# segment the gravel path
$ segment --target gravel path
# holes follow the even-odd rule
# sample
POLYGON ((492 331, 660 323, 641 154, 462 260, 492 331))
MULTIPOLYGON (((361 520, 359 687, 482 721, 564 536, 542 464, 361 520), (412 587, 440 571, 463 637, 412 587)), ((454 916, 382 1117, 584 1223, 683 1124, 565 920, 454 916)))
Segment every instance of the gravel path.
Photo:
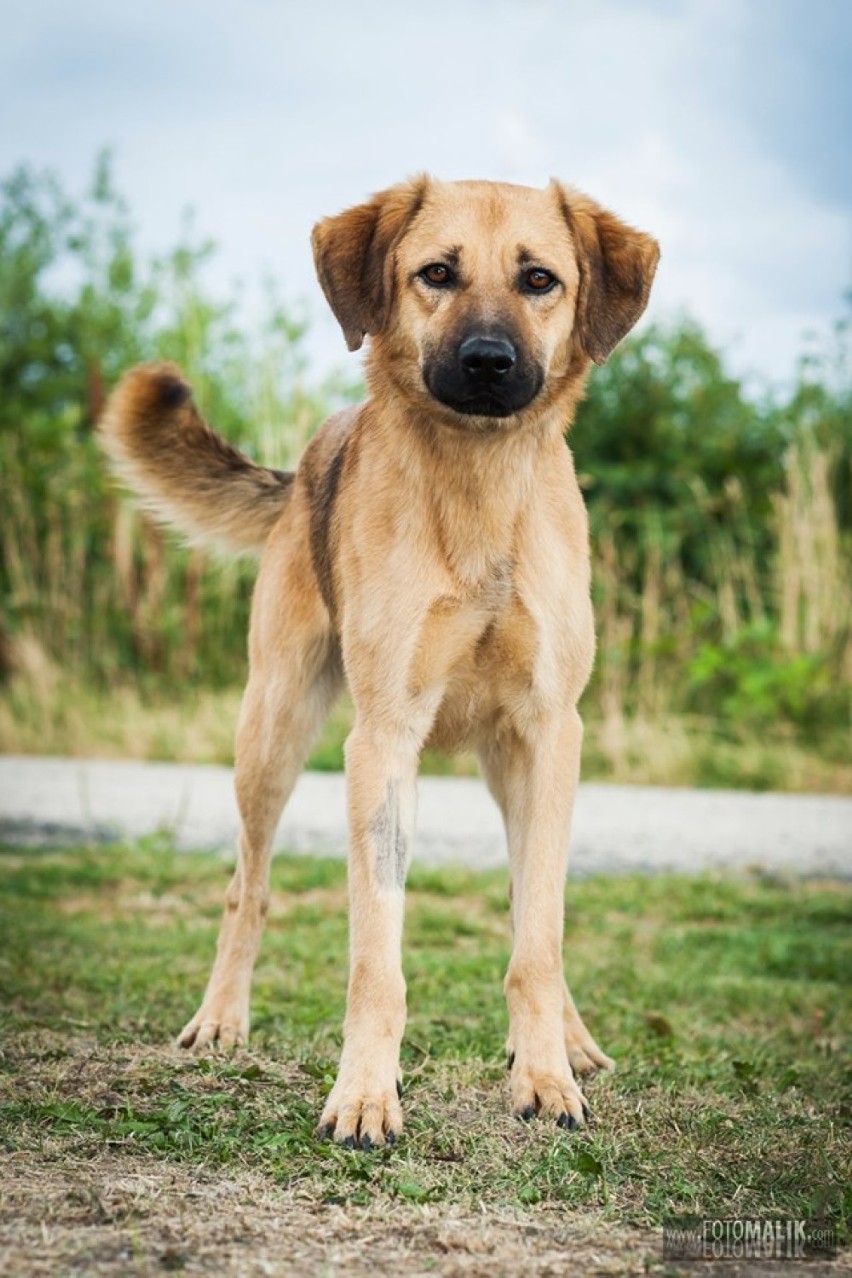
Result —
MULTIPOLYGON (((574 822, 571 868, 576 873, 762 868, 769 871, 811 876, 852 877, 852 798, 587 784, 580 786, 574 822)), ((238 823, 230 768, 226 767, 121 761, 4 757, 0 759, 0 837, 36 842, 140 836, 167 829, 182 848, 232 848, 238 823)), ((501 818, 481 781, 472 779, 424 777, 420 779, 416 860, 429 865, 461 864, 477 869, 506 863, 501 818)), ((346 855, 345 781, 340 774, 304 773, 279 826, 276 847, 323 855, 346 855)))

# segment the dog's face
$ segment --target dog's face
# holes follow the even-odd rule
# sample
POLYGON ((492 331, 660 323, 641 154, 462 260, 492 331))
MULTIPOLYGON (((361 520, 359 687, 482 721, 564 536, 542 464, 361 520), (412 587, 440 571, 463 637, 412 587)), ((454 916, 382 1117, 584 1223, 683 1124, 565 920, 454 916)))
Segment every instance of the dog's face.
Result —
POLYGON ((437 401, 464 416, 504 418, 522 411, 538 396, 554 362, 564 362, 573 325, 579 277, 568 228, 553 193, 486 183, 457 183, 430 186, 421 209, 397 245, 395 270, 396 322, 413 349, 423 386, 437 401))
POLYGON ((407 400, 441 405, 451 424, 482 429, 522 420, 526 409, 556 395, 567 377, 592 361, 602 362, 644 311, 659 254, 655 240, 633 230, 583 196, 553 182, 544 190, 486 182, 444 183, 424 177, 393 188, 315 227, 313 241, 319 279, 351 349, 357 349, 367 333, 373 337, 373 358, 407 400))

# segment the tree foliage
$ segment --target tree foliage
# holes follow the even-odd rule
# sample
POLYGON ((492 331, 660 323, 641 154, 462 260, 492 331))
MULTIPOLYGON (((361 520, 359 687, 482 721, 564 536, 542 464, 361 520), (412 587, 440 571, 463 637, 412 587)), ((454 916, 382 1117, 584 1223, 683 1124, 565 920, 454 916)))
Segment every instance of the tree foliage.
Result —
POLYGON ((712 570, 712 545, 716 529, 739 530, 766 560, 774 544, 774 497, 784 486, 786 456, 791 446, 806 444, 831 453, 834 487, 842 526, 852 524, 852 492, 848 478, 852 440, 852 379, 849 361, 849 324, 838 324, 830 347, 802 359, 791 395, 784 399, 768 396, 760 403, 747 396, 701 328, 688 317, 674 324, 653 326, 619 346, 604 367, 594 370, 570 438, 595 531, 617 528, 619 537, 640 547, 651 536, 659 539, 666 557, 676 555, 688 576, 703 582, 712 570))

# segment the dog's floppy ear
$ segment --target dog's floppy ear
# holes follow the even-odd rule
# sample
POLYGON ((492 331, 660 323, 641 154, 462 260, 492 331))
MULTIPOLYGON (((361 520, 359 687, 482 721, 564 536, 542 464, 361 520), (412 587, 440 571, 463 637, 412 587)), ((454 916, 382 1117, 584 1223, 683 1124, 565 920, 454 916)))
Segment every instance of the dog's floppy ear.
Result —
POLYGON ((586 196, 554 182, 573 238, 579 266, 580 281, 575 324, 580 344, 587 355, 597 364, 602 364, 614 348, 637 322, 646 307, 660 254, 659 245, 652 237, 629 226, 586 196))
POLYGON ((368 201, 319 222, 312 231, 312 243, 317 274, 324 293, 343 331, 348 347, 352 351, 359 349, 365 335, 379 333, 387 320, 393 295, 394 250, 422 204, 428 182, 424 175, 376 194, 368 201))

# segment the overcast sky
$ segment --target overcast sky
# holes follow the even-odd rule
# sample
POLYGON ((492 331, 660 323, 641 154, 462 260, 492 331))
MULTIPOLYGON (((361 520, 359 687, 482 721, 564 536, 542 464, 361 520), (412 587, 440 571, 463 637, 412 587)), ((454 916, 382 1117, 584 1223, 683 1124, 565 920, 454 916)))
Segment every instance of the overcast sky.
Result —
POLYGON ((649 313, 659 319, 684 308, 705 323, 736 369, 783 382, 789 375, 805 329, 825 330, 842 312, 852 273, 852 0, 397 0, 240 0, 150 0, 136 7, 113 0, 21 0, 4 6, 0 67, 0 174, 24 161, 57 170, 73 191, 85 188, 100 148, 114 148, 117 185, 128 196, 145 248, 166 251, 178 237, 181 211, 194 206, 199 227, 221 245, 213 280, 220 284, 273 274, 287 297, 306 298, 314 322, 311 349, 318 367, 356 366, 325 308, 313 272, 308 238, 313 221, 411 173, 425 169, 443 178, 483 177, 542 185, 552 174, 573 183, 660 238, 664 255, 649 313))

